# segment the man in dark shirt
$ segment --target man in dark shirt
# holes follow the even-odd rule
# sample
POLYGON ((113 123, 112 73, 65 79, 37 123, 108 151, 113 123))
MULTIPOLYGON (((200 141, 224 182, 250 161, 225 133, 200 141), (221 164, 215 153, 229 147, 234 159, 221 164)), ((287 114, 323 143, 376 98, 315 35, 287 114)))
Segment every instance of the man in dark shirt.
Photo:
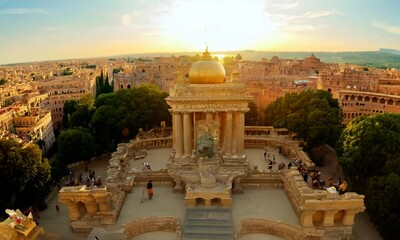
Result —
POLYGON ((147 187, 147 192, 149 199, 152 199, 153 193, 153 189, 152 180, 151 180, 149 181, 148 181, 147 185, 146 189, 147 187))

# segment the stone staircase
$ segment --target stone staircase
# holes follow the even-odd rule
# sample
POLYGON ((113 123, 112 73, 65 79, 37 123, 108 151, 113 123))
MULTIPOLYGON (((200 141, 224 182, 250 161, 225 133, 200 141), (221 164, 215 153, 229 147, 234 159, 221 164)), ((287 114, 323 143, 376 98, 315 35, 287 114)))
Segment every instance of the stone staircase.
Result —
POLYGON ((186 219, 184 223, 183 236, 183 240, 192 240, 209 239, 230 240, 234 239, 234 235, 232 218, 231 209, 212 207, 207 208, 193 208, 187 209, 186 215, 186 219))

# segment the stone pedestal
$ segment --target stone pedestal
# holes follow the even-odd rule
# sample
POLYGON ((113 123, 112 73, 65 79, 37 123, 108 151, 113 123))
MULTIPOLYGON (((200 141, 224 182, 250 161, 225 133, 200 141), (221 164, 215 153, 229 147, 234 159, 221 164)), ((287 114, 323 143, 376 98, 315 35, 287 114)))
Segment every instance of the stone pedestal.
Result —
POLYGON ((216 186, 216 180, 215 176, 214 176, 210 174, 201 174, 201 186, 205 188, 212 188, 216 186))

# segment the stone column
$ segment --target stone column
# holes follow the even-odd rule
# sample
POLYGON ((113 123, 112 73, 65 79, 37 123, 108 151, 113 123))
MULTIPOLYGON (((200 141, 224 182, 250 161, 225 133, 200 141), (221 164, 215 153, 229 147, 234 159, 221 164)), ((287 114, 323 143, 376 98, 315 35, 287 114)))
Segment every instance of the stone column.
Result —
POLYGON ((352 209, 348 209, 350 210, 345 210, 344 217, 343 215, 343 220, 342 224, 345 225, 349 226, 354 224, 354 218, 357 213, 361 211, 359 211, 352 209))
POLYGON ((232 152, 232 140, 233 136, 232 129, 233 121, 232 116, 232 112, 227 112, 226 115, 225 132, 225 155, 227 156, 231 156, 232 152))
POLYGON ((176 141, 175 148, 176 152, 175 157, 182 157, 183 155, 183 129, 182 118, 182 114, 180 113, 174 113, 174 121, 175 125, 174 128, 176 128, 176 132, 175 136, 174 141, 176 141))
POLYGON ((233 154, 237 154, 237 150, 238 136, 239 130, 238 123, 239 125, 238 119, 239 121, 238 114, 239 113, 234 113, 233 115, 233 119, 232 136, 232 152, 233 154))
POLYGON ((332 226, 336 225, 334 223, 334 219, 335 213, 338 211, 336 210, 326 210, 324 214, 323 225, 324 226, 329 227, 327 226, 332 226))
POLYGON ((237 126, 234 127, 237 128, 238 128, 237 146, 237 154, 242 155, 244 152, 244 135, 245 127, 244 129, 245 123, 244 113, 243 112, 239 112, 241 113, 238 113, 238 121, 237 126))
POLYGON ((192 121, 190 113, 184 113, 183 116, 183 123, 184 141, 184 156, 190 157, 192 154, 192 121))
POLYGON ((225 133, 227 132, 225 131, 226 125, 226 121, 225 123, 226 118, 226 114, 220 113, 219 112, 220 129, 219 135, 220 141, 220 147, 223 152, 225 149, 226 137, 225 133))
POLYGON ((81 215, 81 213, 79 209, 77 204, 74 202, 67 203, 63 202, 67 207, 69 215, 71 221, 75 221, 80 219, 81 215))
POLYGON ((314 227, 313 224, 313 217, 314 211, 306 210, 305 210, 301 212, 301 223, 300 223, 302 227, 314 227))
POLYGON ((110 210, 111 194, 112 193, 107 192, 105 193, 95 193, 92 195, 95 199, 98 204, 100 213, 101 212, 105 212, 110 210))
POLYGON ((243 190, 240 185, 240 177, 236 177, 235 179, 234 177, 233 183, 233 187, 232 192, 236 194, 243 194, 243 190))
POLYGON ((98 206, 97 202, 93 199, 89 200, 88 200, 84 202, 88 214, 93 215, 98 212, 98 206))

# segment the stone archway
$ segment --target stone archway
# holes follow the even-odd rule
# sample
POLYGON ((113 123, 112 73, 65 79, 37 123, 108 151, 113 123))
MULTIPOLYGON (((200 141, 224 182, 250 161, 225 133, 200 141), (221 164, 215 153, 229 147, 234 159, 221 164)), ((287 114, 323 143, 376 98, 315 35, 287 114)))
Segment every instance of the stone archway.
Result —
POLYGON ((343 222, 345 211, 343 210, 339 210, 339 211, 335 213, 334 218, 334 223, 337 224, 341 224, 339 225, 343 224, 343 222))
POLYGON ((78 209, 79 214, 79 218, 78 220, 83 217, 87 214, 87 210, 86 206, 82 201, 78 201, 76 204, 76 208, 78 209))
POLYGON ((203 198, 196 198, 196 206, 205 206, 206 204, 205 203, 205 199, 203 198))
POLYGON ((316 226, 321 226, 323 223, 325 215, 325 212, 323 210, 320 210, 316 211, 313 215, 313 225, 316 226))
POLYGON ((221 199, 219 198, 213 198, 211 201, 211 206, 221 206, 221 199))

